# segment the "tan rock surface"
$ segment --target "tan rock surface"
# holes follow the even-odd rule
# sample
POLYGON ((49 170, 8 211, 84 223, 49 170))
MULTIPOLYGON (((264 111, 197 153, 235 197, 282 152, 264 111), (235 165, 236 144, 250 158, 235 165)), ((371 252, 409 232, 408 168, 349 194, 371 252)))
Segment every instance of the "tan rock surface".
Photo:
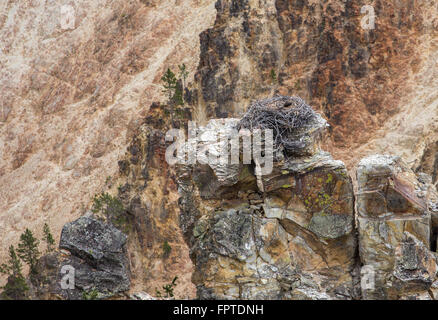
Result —
POLYGON ((154 101, 162 99, 160 77, 166 67, 186 63, 191 78, 198 63, 199 55, 199 33, 209 27, 215 18, 214 0, 172 1, 62 1, 52 2, 33 0, 29 1, 2 1, 0 5, 0 138, 0 230, 2 237, 0 248, 0 260, 4 259, 8 245, 17 243, 20 233, 29 228, 41 236, 43 222, 49 223, 57 240, 63 225, 84 213, 84 209, 89 207, 91 197, 102 190, 107 176, 117 176, 117 162, 130 142, 132 131, 137 126, 136 122, 154 101), (75 23, 73 29, 61 29, 61 5, 71 5, 75 11, 75 23))
MULTIPOLYGON (((19 235, 27 226, 41 236, 42 224, 48 221, 57 238, 64 223, 75 219, 89 207, 91 197, 105 187, 106 176, 117 177, 117 161, 121 159, 135 131, 152 102, 163 99, 159 80, 164 69, 184 62, 188 67, 191 81, 195 71, 193 113, 195 119, 202 122, 212 117, 232 116, 242 113, 250 100, 270 95, 275 92, 301 95, 327 118, 332 127, 325 148, 352 170, 362 156, 377 153, 389 153, 402 156, 412 168, 429 173, 436 182, 438 171, 438 137, 437 60, 438 4, 433 1, 399 0, 395 1, 373 0, 372 5, 376 8, 377 24, 374 32, 360 29, 360 7, 370 1, 313 1, 294 3, 287 0, 267 1, 245 0, 233 5, 231 1, 197 0, 64 1, 59 3, 36 0, 27 1, 9 0, 0 3, 0 232, 0 261, 4 257, 8 246, 18 241, 19 235), (75 11, 75 23, 72 29, 61 29, 61 5, 71 5, 75 11)), ((160 273, 163 267, 158 265, 156 273, 160 273)))

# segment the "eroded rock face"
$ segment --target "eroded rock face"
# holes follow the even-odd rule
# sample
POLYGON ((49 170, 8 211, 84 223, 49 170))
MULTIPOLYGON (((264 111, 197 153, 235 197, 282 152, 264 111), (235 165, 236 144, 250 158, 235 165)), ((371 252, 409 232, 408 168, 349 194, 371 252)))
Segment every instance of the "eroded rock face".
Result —
MULTIPOLYGON (((174 277, 178 275, 178 284, 174 291, 175 297, 183 299, 195 298, 195 288, 191 282, 191 276, 193 268, 188 252, 188 248, 183 239, 179 224, 179 213, 177 187, 175 181, 174 168, 167 163, 165 157, 166 147, 170 144, 165 141, 166 132, 170 127, 170 115, 166 115, 164 111, 168 106, 157 104, 153 104, 145 118, 141 119, 141 123, 124 155, 118 162, 119 166, 120 177, 116 183, 118 196, 123 203, 129 217, 129 240, 127 245, 131 270, 133 275, 131 281, 131 293, 145 291, 154 295, 157 289, 171 282, 174 277), (169 251, 165 251, 164 247, 168 247, 169 251)), ((179 124, 180 119, 174 121, 175 125, 179 124)))
MULTIPOLYGON (((237 179, 221 183, 214 167, 207 165, 182 166, 179 171, 181 225, 190 248, 195 270, 192 279, 198 290, 198 297, 202 299, 216 298, 224 299, 351 299, 357 296, 356 286, 358 279, 354 270, 356 246, 353 222, 354 216, 352 183, 343 163, 332 159, 330 155, 317 147, 311 156, 290 158, 281 162, 274 162, 274 169, 270 175, 256 176, 254 165, 229 166, 227 173, 237 179)), ((206 128, 217 127, 219 120, 211 120, 206 128)), ((227 126, 239 121, 226 119, 227 126)), ((201 132, 207 129, 200 128, 201 132)))
MULTIPOLYGON (((13 0, 0 2, 0 132, 0 231, 4 236, 4 245, 0 246, 0 261, 6 259, 8 246, 15 243, 25 228, 32 229, 40 239, 43 225, 47 222, 57 239, 64 224, 81 216, 89 206, 90 198, 104 188, 106 176, 116 177, 118 172, 117 163, 131 141, 138 122, 146 113, 153 101, 165 101, 160 81, 163 72, 169 67, 176 71, 179 64, 185 63, 189 72, 188 81, 192 79, 198 63, 200 47, 199 34, 213 23, 215 15, 214 0, 172 0, 95 1, 83 0, 66 2, 58 1, 27 1, 13 0), (63 27, 63 6, 73 10, 73 26, 63 27)), ((1 275, 0 286, 6 280, 1 275)))
MULTIPOLYGON (((343 162, 334 160, 330 154, 321 150, 319 140, 323 137, 319 134, 306 136, 311 140, 311 152, 274 157, 273 172, 263 175, 257 174, 256 164, 208 164, 181 165, 178 172, 181 214, 180 223, 190 250, 195 269, 192 280, 197 287, 198 298, 206 299, 436 299, 438 285, 436 274, 438 270, 436 251, 437 218, 435 206, 437 195, 432 185, 432 178, 424 173, 416 174, 397 156, 376 155, 361 159, 357 169, 358 189, 355 206, 353 185, 343 162)), ((210 147, 214 155, 218 155, 226 140, 214 138, 217 133, 228 134, 243 123, 236 119, 213 119, 204 127, 199 128, 198 132, 210 137, 196 146, 201 150, 210 147)), ((312 124, 320 130, 325 127, 319 120, 312 124)), ((272 101, 268 99, 255 102, 262 104, 272 101)))
POLYGON ((360 258, 366 272, 362 274, 363 281, 372 281, 373 285, 363 288, 362 294, 364 299, 384 299, 421 298, 422 293, 426 295, 432 284, 436 279, 437 265, 436 254, 430 251, 432 222, 426 199, 426 194, 422 185, 415 175, 399 157, 376 155, 361 160, 357 169, 358 191, 357 200, 360 258))

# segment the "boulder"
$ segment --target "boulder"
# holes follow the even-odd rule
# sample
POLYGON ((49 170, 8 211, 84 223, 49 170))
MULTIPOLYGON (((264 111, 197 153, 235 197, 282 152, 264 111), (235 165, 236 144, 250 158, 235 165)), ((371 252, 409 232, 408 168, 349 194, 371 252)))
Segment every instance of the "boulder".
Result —
POLYGON ((63 299, 85 299, 92 291, 97 299, 107 298, 129 290, 130 286, 130 275, 125 245, 127 240, 127 236, 110 224, 105 223, 90 215, 86 215, 72 222, 66 224, 63 228, 59 247, 63 250, 45 255, 38 262, 39 277, 35 280, 39 283, 36 287, 37 297, 46 299, 56 297, 63 299), (74 280, 74 288, 62 288, 62 279, 67 276, 72 276, 74 280))
POLYGON ((69 251, 75 256, 85 260, 89 265, 102 270, 112 270, 117 269, 124 270, 126 262, 126 253, 125 246, 127 239, 126 235, 111 224, 105 223, 91 216, 84 216, 74 221, 66 224, 62 229, 59 247, 69 251))

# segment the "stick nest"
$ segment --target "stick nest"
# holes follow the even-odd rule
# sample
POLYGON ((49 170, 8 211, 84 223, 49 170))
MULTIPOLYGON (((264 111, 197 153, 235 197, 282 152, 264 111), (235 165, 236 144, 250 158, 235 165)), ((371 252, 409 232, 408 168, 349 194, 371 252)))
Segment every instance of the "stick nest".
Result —
POLYGON ((305 101, 298 97, 280 96, 275 96, 270 98, 259 100, 250 105, 248 110, 240 121, 238 127, 239 130, 243 128, 251 130, 258 129, 273 129, 274 153, 285 150, 286 155, 291 155, 295 153, 306 146, 306 143, 300 138, 305 129, 310 128, 318 115, 313 110, 305 101))

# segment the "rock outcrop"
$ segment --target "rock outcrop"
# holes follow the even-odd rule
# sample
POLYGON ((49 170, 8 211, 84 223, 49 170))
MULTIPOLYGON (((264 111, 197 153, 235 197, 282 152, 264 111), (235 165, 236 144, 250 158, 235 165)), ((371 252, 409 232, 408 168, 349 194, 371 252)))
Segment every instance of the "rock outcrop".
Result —
MULTIPOLYGON (((297 141, 288 145, 297 146, 306 137, 302 152, 274 156, 273 171, 261 175, 254 158, 251 164, 220 162, 211 162, 206 153, 219 156, 225 149, 244 122, 232 118, 210 120, 206 126, 196 129, 198 141, 188 140, 183 147, 197 148, 197 163, 180 165, 178 172, 181 214, 180 221, 195 267, 192 279, 197 288, 198 297, 202 299, 436 299, 438 283, 436 275, 438 270, 436 250, 437 218, 435 206, 437 195, 431 183, 431 177, 423 173, 417 175, 397 156, 375 155, 362 159, 357 169, 358 191, 355 198, 352 181, 343 163, 332 158, 330 154, 321 150, 319 142, 325 127, 325 120, 318 115, 299 132, 320 132, 291 137, 297 141)), ((275 108, 284 112, 293 106, 291 97, 256 101, 255 104, 275 108)), ((238 159, 243 160, 242 147, 238 159)), ((248 113, 254 112, 250 107, 248 113)))
POLYGON ((362 294, 364 299, 372 299, 435 298, 433 293, 429 296, 432 284, 436 281, 436 274, 438 270, 436 253, 430 251, 432 226, 431 212, 428 207, 428 193, 424 185, 399 157, 378 155, 365 158, 360 161, 357 171, 358 192, 357 199, 357 210, 360 256, 364 271, 362 275, 364 282, 371 281, 373 286, 363 288, 362 294))
MULTIPOLYGON (((0 261, 5 261, 8 246, 15 243, 26 227, 33 230, 39 239, 45 221, 58 236, 64 224, 83 215, 89 207, 91 197, 106 187, 105 178, 122 183, 120 194, 133 223, 136 241, 128 241, 130 266, 134 272, 135 291, 149 290, 170 280, 176 271, 185 285, 177 289, 193 298, 194 289, 189 280, 192 271, 187 246, 180 238, 176 186, 166 165, 162 166, 164 146, 161 140, 164 133, 139 120, 147 115, 153 101, 164 100, 159 80, 168 66, 175 70, 180 63, 185 63, 189 72, 186 102, 192 107, 193 119, 207 126, 207 120, 217 117, 240 117, 252 100, 279 93, 301 95, 330 122, 329 139, 324 148, 351 169, 366 155, 385 152, 403 157, 417 173, 426 172, 436 184, 438 171, 438 76, 437 59, 438 1, 373 0, 376 17, 375 29, 368 30, 361 27, 361 7, 370 1, 208 0, 107 0, 101 1, 81 0, 69 2, 74 14, 74 24, 66 29, 62 25, 62 3, 58 1, 28 1, 10 0, 0 2, 0 211, 0 232, 3 236, 0 248, 0 261), (169 259, 162 259, 162 245, 167 240, 173 248, 169 259)), ((252 202, 265 201, 261 193, 260 182, 249 165, 235 168, 229 181, 231 167, 197 167, 196 186, 202 194, 181 199, 184 210, 206 201, 205 194, 221 194, 235 201, 234 190, 250 184, 252 202)), ((334 228, 324 229, 314 222, 308 231, 316 236, 342 234, 348 221, 337 221, 331 217, 334 228)), ((436 246, 438 198, 431 195, 426 202, 432 214, 430 247, 434 252, 436 246)), ((316 150, 307 156, 317 169, 331 161, 329 156, 316 150)), ((181 216, 183 231, 190 233, 201 209, 181 216)), ((257 204, 268 211, 274 200, 257 204)), ((307 175, 298 169, 290 170, 290 175, 307 175)), ((286 181, 287 189, 294 190, 299 187, 286 181)), ((281 177, 272 177, 272 184, 280 184, 281 177)), ((284 229, 284 218, 272 218, 280 223, 284 229)), ((111 193, 118 192, 115 182, 111 193)), ((407 234, 402 243, 411 241, 407 234)), ((0 286, 7 280, 1 275, 0 286)), ((365 222, 371 221, 365 211, 365 222)), ((269 180, 263 186, 269 189, 269 180)))
POLYGON ((96 294, 95 298, 107 298, 128 291, 130 287, 130 275, 126 247, 127 236, 110 224, 105 223, 90 215, 86 215, 72 222, 66 224, 63 229, 60 242, 60 248, 68 251, 69 253, 56 252, 45 255, 39 260, 37 278, 36 276, 35 296, 40 299, 56 298, 69 299, 82 299, 92 292, 96 294), (63 287, 63 279, 69 276, 70 282, 64 282, 68 285, 73 283, 72 287, 63 287))
MULTIPOLYGON (((225 299, 352 299, 357 296, 358 273, 355 269, 356 241, 354 230, 354 200, 352 182, 343 163, 335 160, 327 153, 319 149, 317 141, 312 141, 313 151, 310 155, 289 158, 274 162, 273 170, 269 175, 257 176, 255 165, 223 165, 219 171, 216 165, 182 165, 179 171, 181 218, 181 226, 191 249, 191 255, 195 268, 192 280, 197 287, 198 297, 202 299, 216 298, 225 299)), ((199 129, 200 137, 210 137, 221 130, 236 128, 239 119, 210 120, 207 126, 199 129)), ((310 126, 310 130, 325 126, 318 117, 310 126)), ((217 153, 217 143, 207 140, 203 144, 207 144, 213 153, 217 153)), ((201 141, 197 148, 205 148, 201 141)))
POLYGON ((96 285, 95 289, 102 293, 106 291, 114 293, 125 291, 129 289, 130 282, 129 277, 129 269, 127 263, 127 254, 125 246, 127 240, 127 236, 110 224, 106 224, 92 217, 84 216, 73 222, 66 224, 62 231, 59 247, 68 251, 74 256, 82 259, 92 268, 96 270, 96 275, 89 275, 88 272, 84 272, 84 276, 97 279, 89 282, 96 285))
POLYGON ((199 102, 195 106, 200 119, 239 117, 253 99, 259 99, 277 92, 286 95, 300 95, 326 117, 331 125, 329 147, 352 167, 360 157, 356 156, 389 150, 396 154, 410 157, 418 161, 424 151, 435 145, 437 138, 438 100, 435 93, 437 74, 436 62, 438 53, 434 44, 438 28, 437 3, 411 0, 386 1, 382 0, 371 1, 298 1, 280 0, 252 1, 248 0, 238 1, 218 0, 215 5, 217 14, 214 26, 201 34, 201 58, 195 80, 198 91, 199 102), (370 5, 375 19, 375 28, 368 29, 361 26, 366 15, 361 8, 370 5), (378 131, 383 124, 386 129, 378 131), (372 138, 372 143, 363 145, 372 138))

